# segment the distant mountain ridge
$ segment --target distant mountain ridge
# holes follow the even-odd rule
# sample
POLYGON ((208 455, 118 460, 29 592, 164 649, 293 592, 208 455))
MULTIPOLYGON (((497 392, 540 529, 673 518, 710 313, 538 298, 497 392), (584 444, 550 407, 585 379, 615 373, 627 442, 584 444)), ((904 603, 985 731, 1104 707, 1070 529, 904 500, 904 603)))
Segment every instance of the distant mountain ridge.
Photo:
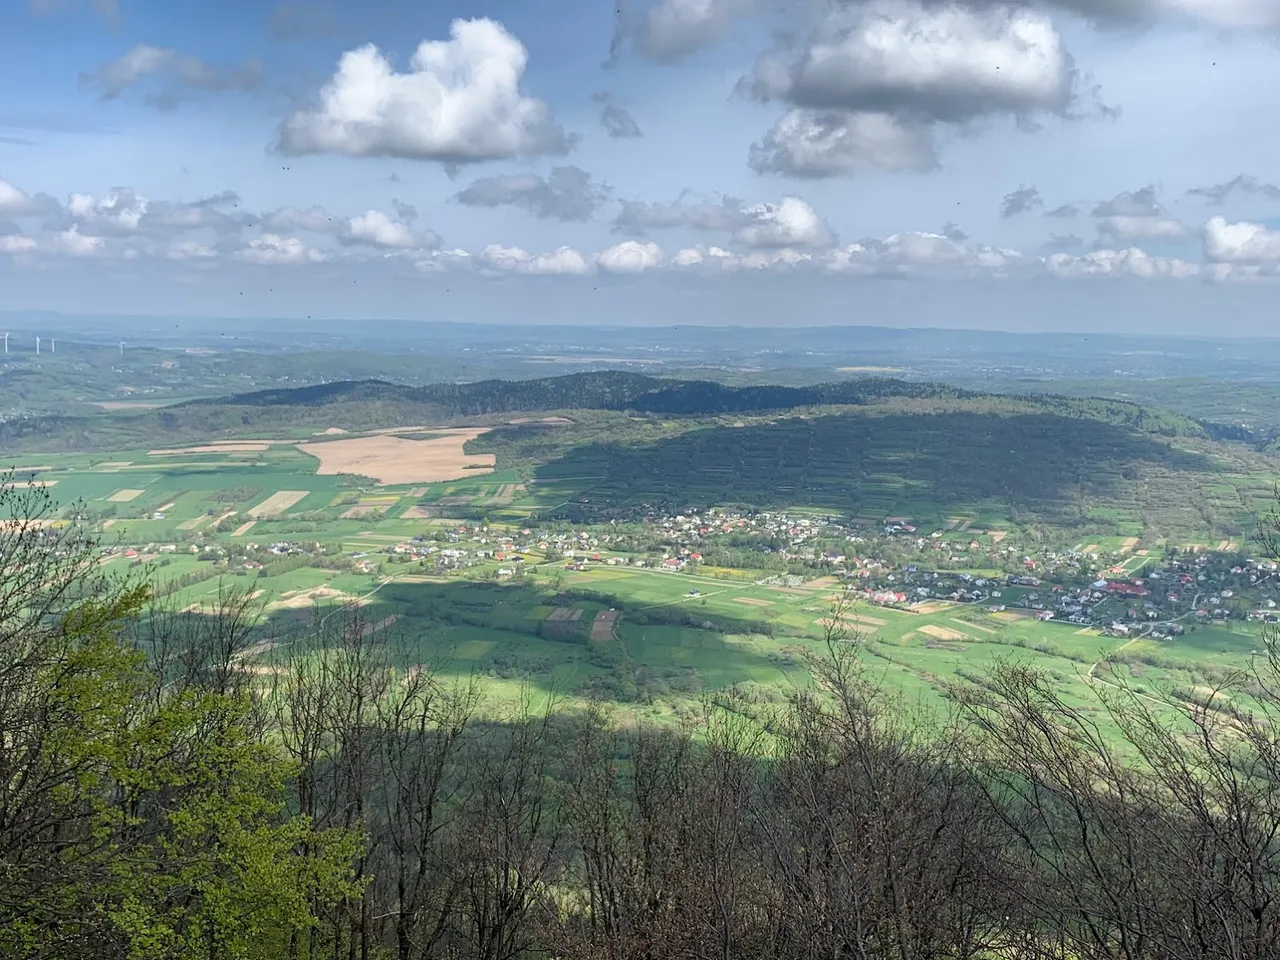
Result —
POLYGON ((217 398, 205 398, 178 405, 312 406, 349 401, 397 401, 440 406, 453 416, 477 416, 501 413, 580 409, 621 410, 689 416, 772 411, 819 405, 858 405, 880 398, 966 398, 981 394, 941 384, 905 381, 887 378, 853 380, 799 387, 760 385, 733 387, 710 381, 662 379, 623 371, 601 371, 527 380, 491 380, 410 387, 377 380, 342 381, 297 388, 263 390, 217 398))
POLYGON ((1190 417, 1114 399, 1064 397, 1050 394, 985 394, 944 384, 885 378, 854 379, 803 387, 764 385, 732 387, 710 381, 665 379, 623 371, 598 371, 527 380, 491 380, 410 387, 377 380, 341 381, 290 389, 275 389, 193 401, 167 408, 172 411, 203 406, 242 407, 318 407, 347 403, 407 405, 443 418, 580 409, 622 411, 684 417, 763 413, 809 407, 858 406, 895 400, 989 400, 993 403, 1017 403, 1060 415, 1100 420, 1157 435, 1207 437, 1204 427, 1190 417))
POLYGON ((965 409, 1006 416, 1044 414, 1103 423, 1154 436, 1208 439, 1215 435, 1202 424, 1183 415, 1122 400, 1031 394, 1020 396, 977 392, 945 384, 885 378, 856 379, 798 387, 775 385, 727 386, 713 381, 666 379, 625 371, 597 371, 526 380, 493 380, 408 386, 380 380, 337 381, 285 389, 272 389, 182 402, 154 410, 22 418, 0 422, 0 447, 29 452, 127 449, 136 445, 232 438, 258 432, 340 427, 352 431, 499 418, 511 415, 582 411, 625 413, 688 420, 726 416, 767 416, 799 410, 825 414, 852 407, 926 415, 965 409))

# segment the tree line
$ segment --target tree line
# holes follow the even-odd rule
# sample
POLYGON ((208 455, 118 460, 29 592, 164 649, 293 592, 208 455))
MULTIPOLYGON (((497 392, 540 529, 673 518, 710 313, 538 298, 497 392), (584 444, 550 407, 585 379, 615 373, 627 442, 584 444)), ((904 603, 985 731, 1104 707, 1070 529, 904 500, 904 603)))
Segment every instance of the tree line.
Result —
POLYGON ((634 724, 606 701, 572 709, 532 686, 513 704, 493 700, 480 677, 455 677, 444 664, 414 663, 393 630, 370 631, 356 608, 268 638, 256 630, 253 602, 231 591, 201 615, 149 603, 145 585, 104 579, 90 540, 49 526, 42 490, 0 493, 6 522, 0 540, 0 958, 345 958, 567 958, 871 958, 889 960, 1188 960, 1280 957, 1280 741, 1276 733, 1280 664, 1273 660, 1190 699, 1127 689, 1121 670, 1099 670, 1096 701, 1069 702, 1031 661, 1007 661, 952 689, 948 714, 927 713, 888 691, 863 659, 844 598, 830 612, 824 649, 810 660, 813 682, 778 703, 754 699, 748 687, 713 695, 680 724, 634 724))

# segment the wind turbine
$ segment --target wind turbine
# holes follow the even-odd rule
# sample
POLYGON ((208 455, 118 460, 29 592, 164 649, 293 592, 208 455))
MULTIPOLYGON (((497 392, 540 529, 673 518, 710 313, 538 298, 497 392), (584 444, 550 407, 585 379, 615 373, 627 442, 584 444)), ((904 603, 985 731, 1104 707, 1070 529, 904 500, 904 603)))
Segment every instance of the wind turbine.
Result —
POLYGON ((51 346, 51 354, 56 352, 56 342, 57 342, 56 338, 51 338, 50 342, 51 346))
POLYGON ((120 357, 123 358, 123 353, 125 344, 123 340, 119 344, 120 357))
POLYGON ((39 356, 40 354, 40 337, 37 335, 35 339, 36 341, 36 355, 39 356))
POLYGON ((7 356, 9 352, 8 344, 9 338, 9 333, 3 333, 4 343, 4 354, 7 356))

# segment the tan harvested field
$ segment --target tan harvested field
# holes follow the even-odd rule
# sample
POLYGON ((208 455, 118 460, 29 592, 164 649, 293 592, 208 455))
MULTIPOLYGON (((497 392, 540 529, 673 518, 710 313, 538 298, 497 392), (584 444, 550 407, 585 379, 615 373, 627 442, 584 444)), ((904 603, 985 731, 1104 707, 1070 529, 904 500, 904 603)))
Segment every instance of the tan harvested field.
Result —
POLYGON ((126 467, 132 465, 132 461, 110 461, 97 464, 97 469, 116 468, 126 467))
POLYGON ((918 627, 918 632, 944 641, 971 640, 972 638, 962 632, 936 625, 929 624, 918 627))
POLYGON ((811 591, 805 589, 771 586, 766 588, 776 592, 793 595, 806 596, 811 595, 811 591))
POLYGON ((165 405, 161 403, 134 401, 106 401, 104 402, 95 402, 94 405, 107 412, 117 412, 133 410, 145 410, 158 408, 165 405))
POLYGON ((14 531, 37 528, 53 528, 65 525, 65 521, 57 521, 50 519, 30 519, 24 520, 2 519, 0 523, 0 531, 14 531))
POLYGON ((17 466, 10 468, 17 473, 35 473, 53 470, 54 467, 46 465, 38 465, 34 466, 17 466))
POLYGON ((496 494, 485 502, 490 505, 506 505, 511 503, 519 496, 524 495, 527 491, 523 484, 515 483, 511 484, 504 484, 500 486, 496 494))
POLYGON ((1132 552, 1137 547, 1140 538, 1136 537, 1131 537, 1125 539, 1122 543, 1120 548, 1122 552, 1132 552))
POLYGON ((341 513, 341 517, 347 519, 363 517, 385 510, 384 506, 368 504, 358 504, 341 513))
POLYGON ((401 516, 404 519, 429 519, 436 515, 435 511, 429 506, 415 505, 405 510, 401 516))
POLYGON ((56 480, 22 480, 0 484, 1 488, 10 489, 20 487, 50 487, 54 486, 59 482, 56 480))
POLYGON ((165 504, 158 508, 157 512, 162 513, 166 512, 170 510, 176 505, 175 502, 170 502, 165 504))
POLYGON ((141 489, 120 489, 106 498, 108 502, 117 502, 115 503, 129 502, 143 495, 145 491, 141 489))
POLYGON ((996 634, 1000 632, 994 629, 954 618, 951 618, 951 622, 964 626, 967 629, 971 629, 990 634, 996 634))
POLYGON ((155 457, 211 453, 244 452, 263 452, 270 449, 270 444, 265 442, 226 442, 206 445, 178 448, 149 450, 147 455, 155 457))
POLYGON ((308 495, 309 491, 297 491, 286 490, 276 492, 260 503, 246 511, 247 516, 257 518, 278 515, 303 499, 308 495))
POLYGON ((841 629, 846 630, 852 629, 855 634, 864 636, 875 633, 878 628, 874 625, 870 625, 865 622, 856 621, 854 618, 846 616, 837 622, 828 617, 814 620, 813 624, 825 631, 829 630, 838 625, 841 629))
POLYGON ((773 604, 769 601, 761 599, 743 597, 736 597, 733 602, 755 607, 767 607, 773 604))
POLYGON ((362 629, 361 633, 362 637, 367 637, 394 624, 401 618, 402 614, 393 614, 375 623, 365 625, 362 629))
POLYGON ((993 542, 998 543, 1004 540, 1008 535, 1007 531, 1000 530, 1002 531, 992 531, 990 535, 993 542))
MULTIPOLYGON (((234 659, 241 661, 256 658, 281 646, 278 640, 266 640, 246 648, 237 655, 234 659)), ((189 613, 202 612, 202 607, 199 603, 190 605, 185 612, 189 613)))
POLYGON ((452 480, 480 476, 494 471, 495 459, 492 454, 474 455, 464 453, 463 447, 466 442, 487 432, 492 428, 464 428, 442 431, 443 435, 427 440, 411 440, 389 435, 378 435, 326 442, 297 444, 299 450, 320 460, 319 475, 355 474, 372 477, 384 485, 452 480))
POLYGON ((330 427, 323 431, 323 435, 330 436, 344 435, 348 433, 348 431, 339 427, 330 427))
POLYGON ((600 611, 595 617, 590 630, 590 640, 596 642, 609 641, 613 636, 614 625, 618 617, 618 611, 600 611))
POLYGON ((878 627, 887 625, 888 621, 874 617, 856 613, 846 615, 846 619, 851 620, 859 624, 864 624, 878 627))
POLYGON ((954 605, 951 601, 941 600, 932 600, 912 606, 913 611, 925 615, 929 615, 945 611, 951 609, 954 605))
POLYGON ((280 599, 269 605, 269 608, 280 609, 302 609, 313 605, 322 600, 337 600, 349 605, 360 606, 368 601, 364 598, 360 598, 326 586, 321 586, 306 590, 286 592, 280 599))
POLYGON ((521 425, 535 422, 561 425, 575 422, 565 417, 550 416, 550 417, 539 418, 525 417, 507 421, 512 425, 521 425))
POLYGON ((992 614, 994 618, 1007 622, 1016 622, 1035 618, 1035 613, 1031 611, 1013 611, 1007 610, 999 613, 992 614))
POLYGON ((426 495, 429 490, 429 487, 413 487, 406 496, 414 498, 419 498, 426 495))
POLYGON ((184 530, 195 530, 213 519, 208 516, 203 516, 185 520, 177 525, 177 529, 184 530))
MULTIPOLYGON (((887 621, 878 618, 847 613, 840 619, 841 623, 859 628, 866 627, 873 629, 887 625, 887 621)), ((814 624, 822 626, 824 629, 833 622, 829 616, 813 620, 814 624)))
POLYGON ((105 531, 109 529, 117 523, 118 520, 112 519, 105 521, 102 525, 102 530, 105 531))
POLYGON ((248 532, 256 523, 256 520, 251 520, 242 524, 233 531, 231 535, 235 537, 241 536, 248 532))
POLYGON ((435 432, 447 432, 450 428, 444 428, 421 425, 405 426, 382 428, 364 431, 360 434, 369 436, 380 435, 388 435, 410 433, 435 432))
POLYGON ((805 586, 810 589, 823 589, 838 586, 840 581, 838 577, 828 576, 816 579, 808 582, 805 586))

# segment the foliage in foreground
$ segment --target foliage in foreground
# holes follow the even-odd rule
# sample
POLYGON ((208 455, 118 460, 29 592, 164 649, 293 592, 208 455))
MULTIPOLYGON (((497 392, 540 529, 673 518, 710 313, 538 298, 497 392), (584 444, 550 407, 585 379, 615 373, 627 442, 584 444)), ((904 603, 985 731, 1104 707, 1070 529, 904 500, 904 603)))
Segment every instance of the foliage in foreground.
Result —
POLYGON ((952 716, 921 715, 885 694, 862 664, 843 609, 832 611, 826 655, 812 663, 814 683, 781 709, 729 691, 686 728, 630 727, 605 703, 577 713, 519 706, 499 724, 474 683, 445 683, 428 663, 406 668, 403 652, 350 611, 285 638, 254 661, 249 601, 228 595, 209 616, 145 610, 146 590, 99 580, 89 544, 38 524, 40 493, 4 493, 19 519, 0 534, 0 957, 43 958, 567 958, 874 958, 878 960, 1188 960, 1280 957, 1280 746, 1276 663, 1187 701, 1128 691, 1119 682, 1086 706, 1065 702, 1048 678, 1023 662, 1000 663, 979 683, 955 688, 952 716), (1103 721, 1124 733, 1119 747, 1098 730, 1103 721))
POLYGON ((140 617, 149 596, 145 585, 110 583, 98 575, 93 543, 47 525, 50 504, 41 490, 0 489, 0 515, 11 517, 0 538, 0 957, 258 957, 314 926, 314 904, 349 895, 356 885, 349 866, 357 835, 314 830, 305 818, 286 812, 284 787, 293 772, 266 739, 254 697, 230 664, 235 616, 216 617, 174 641, 183 645, 182 659, 158 660, 129 640, 125 626, 140 617))

